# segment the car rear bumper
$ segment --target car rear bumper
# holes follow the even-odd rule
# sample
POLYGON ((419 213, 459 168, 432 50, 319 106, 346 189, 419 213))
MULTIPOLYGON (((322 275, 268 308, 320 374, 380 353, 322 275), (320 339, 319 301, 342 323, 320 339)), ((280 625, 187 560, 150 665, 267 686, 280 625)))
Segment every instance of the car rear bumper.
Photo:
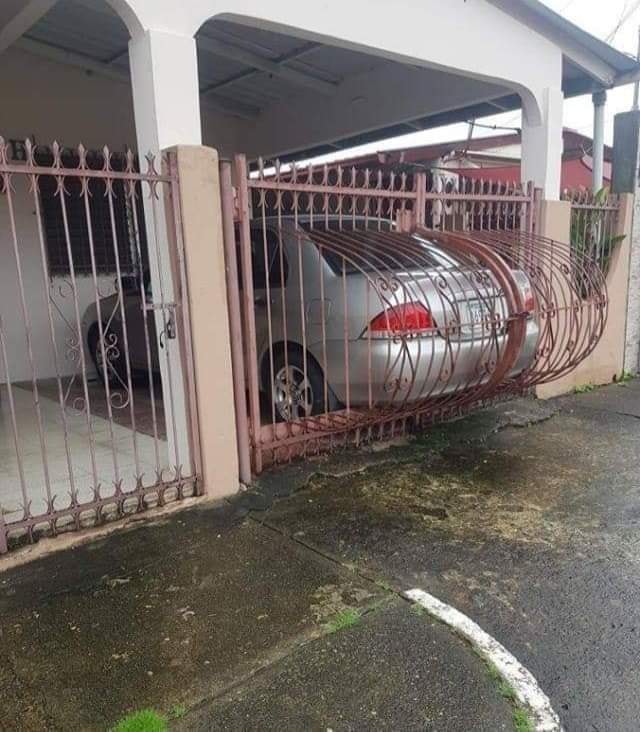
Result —
MULTIPOLYGON (((322 349, 309 348, 327 375, 329 384, 335 395, 344 405, 363 406, 409 402, 446 395, 476 386, 486 381, 492 368, 505 346, 505 336, 478 338, 471 340, 446 339, 436 335, 406 340, 361 338, 347 343, 336 341, 327 342, 325 365, 322 349)), ((532 319, 528 321, 525 342, 510 376, 515 376, 531 364, 535 355, 539 331, 537 324, 532 319)))

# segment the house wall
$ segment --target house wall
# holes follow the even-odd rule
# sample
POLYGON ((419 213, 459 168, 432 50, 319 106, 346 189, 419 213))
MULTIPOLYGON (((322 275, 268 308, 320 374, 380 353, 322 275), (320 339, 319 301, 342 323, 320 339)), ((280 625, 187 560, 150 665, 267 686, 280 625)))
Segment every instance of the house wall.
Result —
MULTIPOLYGON (((101 149, 105 144, 115 151, 123 151, 126 147, 137 148, 130 85, 94 75, 17 50, 9 50, 3 54, 0 66, 0 135, 6 140, 32 137, 40 144, 49 144, 55 140, 68 147, 82 143, 87 149, 101 149)), ((73 334, 67 322, 75 326, 75 313, 70 288, 60 276, 52 279, 48 292, 44 291, 40 249, 34 201, 22 176, 14 176, 12 182, 17 231, 27 303, 33 334, 34 359, 40 379, 56 375, 49 333, 47 295, 52 297, 56 337, 62 370, 68 374, 76 372, 77 366, 66 353, 65 342, 73 334)), ((19 292, 6 194, 0 196, 0 309, 8 350, 9 371, 14 382, 31 378, 19 292)), ((236 120, 205 110, 202 115, 204 139, 228 154, 235 149, 236 120)), ((81 314, 95 298, 92 279, 87 276, 78 276, 78 300, 81 314)), ((114 276, 99 277, 100 291, 106 295, 113 291, 114 276)), ((0 363, 0 383, 7 380, 0 363)))

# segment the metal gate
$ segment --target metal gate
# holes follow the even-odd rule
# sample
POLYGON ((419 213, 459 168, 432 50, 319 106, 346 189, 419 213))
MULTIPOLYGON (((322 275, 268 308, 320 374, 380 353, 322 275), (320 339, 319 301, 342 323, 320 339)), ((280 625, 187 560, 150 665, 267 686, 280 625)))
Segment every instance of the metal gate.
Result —
POLYGON ((0 244, 3 252, 0 285, 0 554, 13 543, 69 528, 78 529, 198 493, 198 448, 195 428, 185 442, 181 424, 193 425, 194 398, 185 273, 182 252, 177 172, 174 158, 146 159, 142 173, 134 154, 82 148, 37 147, 29 143, 7 143, 0 138, 0 244))
POLYGON ((391 437, 423 424, 452 417, 498 396, 519 393, 572 369, 595 347, 606 322, 607 301, 604 277, 593 261, 533 233, 535 198, 533 186, 507 186, 483 180, 475 186, 438 184, 432 174, 333 167, 260 166, 250 174, 243 156, 234 159, 235 196, 231 190, 231 165, 223 164, 222 175, 232 329, 239 334, 234 353, 240 451, 244 471, 260 472, 264 466, 342 446, 391 437))

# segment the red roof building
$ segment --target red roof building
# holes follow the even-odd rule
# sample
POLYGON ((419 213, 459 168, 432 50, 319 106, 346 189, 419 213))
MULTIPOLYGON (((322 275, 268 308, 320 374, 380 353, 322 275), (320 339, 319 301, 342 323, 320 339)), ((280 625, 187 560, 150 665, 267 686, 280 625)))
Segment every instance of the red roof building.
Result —
MULTIPOLYGON (((341 160, 340 164, 344 166, 392 168, 405 165, 423 165, 429 168, 443 168, 469 179, 488 179, 501 182, 520 181, 521 132, 515 132, 495 136, 475 138, 423 146, 385 151, 341 160)), ((570 129, 564 129, 561 181, 561 189, 590 188, 592 179, 592 139, 570 129)), ((611 147, 605 146, 605 160, 604 171, 605 185, 610 184, 613 151, 611 147)))

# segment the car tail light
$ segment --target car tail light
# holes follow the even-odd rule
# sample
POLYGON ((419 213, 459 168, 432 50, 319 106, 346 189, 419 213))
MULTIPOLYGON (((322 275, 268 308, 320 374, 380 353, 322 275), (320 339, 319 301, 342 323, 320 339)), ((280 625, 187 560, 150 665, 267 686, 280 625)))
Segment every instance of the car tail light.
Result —
POLYGON ((377 315, 369 324, 369 331, 373 334, 389 333, 393 334, 404 333, 414 333, 429 330, 435 328, 435 322, 429 310, 423 304, 411 302, 389 308, 377 315))
POLYGON ((522 288, 524 299, 524 308, 525 312, 530 313, 534 312, 535 308, 535 298, 533 290, 528 282, 527 285, 522 288))
POLYGON ((530 290, 526 295, 525 300, 525 311, 531 313, 535 310, 535 298, 533 293, 534 292, 530 290))

